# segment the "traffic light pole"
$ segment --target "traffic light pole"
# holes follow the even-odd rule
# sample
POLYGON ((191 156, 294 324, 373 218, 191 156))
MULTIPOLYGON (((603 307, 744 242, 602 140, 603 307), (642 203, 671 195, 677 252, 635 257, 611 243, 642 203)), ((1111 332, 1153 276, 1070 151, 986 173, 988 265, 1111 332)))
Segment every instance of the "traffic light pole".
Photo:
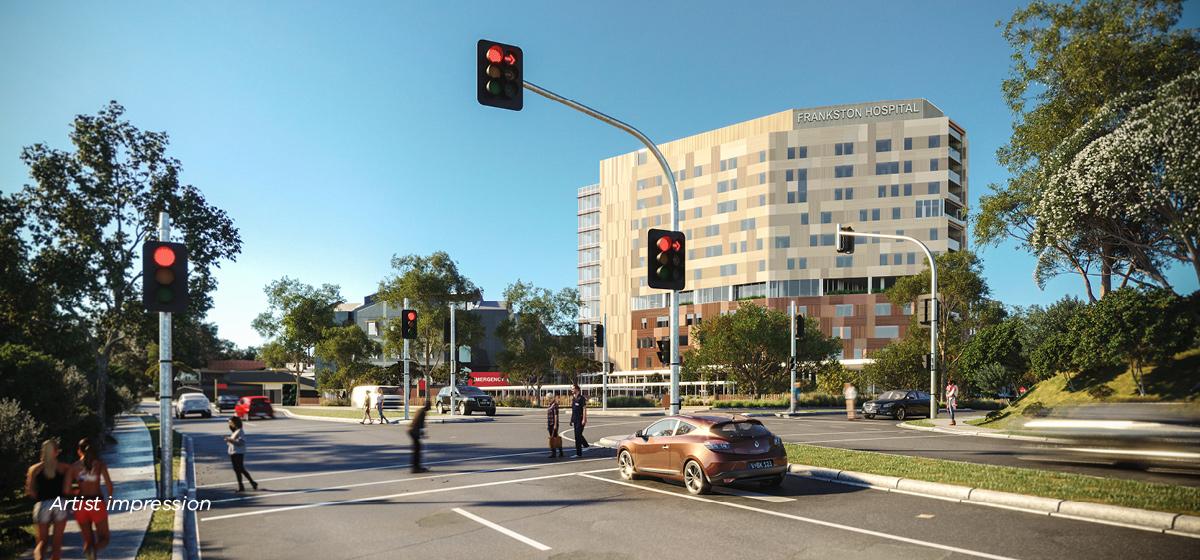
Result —
POLYGON ((455 323, 456 317, 455 312, 456 310, 455 303, 452 302, 449 307, 450 315, 450 382, 451 389, 450 394, 450 411, 451 415, 457 414, 455 406, 457 362, 457 352, 455 336, 456 327, 455 323))
POLYGON ((931 277, 932 314, 930 340, 930 402, 929 419, 935 419, 937 412, 937 345, 939 321, 938 322, 937 276, 936 265, 933 254, 923 242, 910 236, 872 233, 845 232, 839 227, 837 233, 837 239, 843 236, 903 240, 915 243, 922 249, 929 262, 931 277))
POLYGON ((789 322, 791 326, 791 348, 790 353, 791 357, 790 364, 790 399, 789 414, 795 415, 796 411, 797 354, 796 302, 792 300, 789 306, 789 322))
MULTIPOLYGON (((160 498, 165 499, 174 496, 172 448, 172 422, 171 405, 173 390, 172 351, 172 312, 159 312, 159 381, 160 419, 159 426, 161 487, 159 493, 160 498)), ((166 212, 159 212, 159 241, 170 242, 170 218, 166 212)))
MULTIPOLYGON (((607 410, 608 384, 608 374, 609 372, 607 342, 601 339, 602 347, 602 410, 607 410)), ((607 314, 602 316, 602 336, 607 337, 607 314)))
MULTIPOLYGON (((523 81, 524 88, 548 99, 562 104, 624 131, 641 141, 654 156, 660 165, 667 180, 671 197, 671 231, 679 231, 679 202, 675 177, 669 165, 654 143, 640 131, 630 125, 587 106, 549 91, 528 81, 523 81)), ((678 414, 680 405, 679 383, 680 375, 678 317, 679 313, 678 290, 672 290, 670 294, 670 311, 669 316, 671 377, 670 414, 678 414)))
MULTIPOLYGON (((404 395, 404 420, 409 421, 409 396, 411 391, 410 386, 409 353, 409 338, 403 338, 403 373, 404 395)), ((404 298, 403 303, 403 308, 405 314, 410 307, 408 298, 404 298)), ((401 319, 402 323, 405 319, 402 315, 401 319)))

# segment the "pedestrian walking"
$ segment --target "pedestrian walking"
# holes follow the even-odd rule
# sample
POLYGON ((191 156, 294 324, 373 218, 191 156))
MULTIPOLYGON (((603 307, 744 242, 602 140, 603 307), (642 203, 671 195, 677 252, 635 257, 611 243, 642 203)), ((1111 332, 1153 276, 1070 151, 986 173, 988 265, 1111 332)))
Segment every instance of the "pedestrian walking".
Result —
POLYGON ((952 378, 949 377, 945 391, 946 404, 950 418, 950 422, 949 423, 951 426, 956 425, 955 414, 957 406, 958 387, 954 382, 952 378))
POLYGON ((843 392, 846 404, 847 418, 851 421, 856 420, 855 411, 855 402, 857 398, 857 391, 853 384, 846 382, 843 387, 843 392))
POLYGON ((49 438, 42 443, 40 461, 28 468, 25 486, 26 495, 35 500, 33 511, 33 519, 37 526, 36 545, 34 551, 35 560, 46 558, 47 549, 50 551, 50 559, 57 560, 61 558, 63 535, 68 516, 67 505, 61 501, 68 479, 69 465, 57 461, 60 451, 56 441, 49 438))
POLYGON ((549 435, 550 458, 560 457, 564 456, 563 450, 562 439, 558 432, 560 428, 559 415, 559 405, 556 398, 553 393, 547 393, 546 398, 549 403, 547 407, 547 424, 549 435))
POLYGON ((388 419, 384 416, 384 403, 383 394, 382 390, 376 393, 376 404, 377 412, 379 419, 381 425, 388 424, 390 423, 388 419))
POLYGON ((412 442, 411 464, 413 473, 421 473, 426 472, 430 469, 421 466, 421 439, 425 437, 425 424, 427 414, 431 407, 431 401, 427 397, 422 407, 418 409, 410 425, 409 432, 412 442))
POLYGON ((582 457, 582 449, 590 447, 590 445, 585 438, 583 432, 587 422, 586 401, 586 397, 584 397, 578 384, 572 384, 571 415, 570 422, 574 429, 574 436, 576 451, 576 457, 582 457))
POLYGON ((253 489, 257 490, 258 486, 244 466, 246 446, 242 420, 236 417, 230 417, 228 425, 232 435, 223 437, 227 444, 227 449, 238 483, 238 492, 244 492, 243 475, 249 481, 253 489))
POLYGON ((364 416, 362 420, 360 420, 360 424, 372 424, 373 420, 371 414, 371 391, 367 390, 364 395, 364 416))
POLYGON ((106 496, 111 499, 113 495, 113 484, 106 465, 98 456, 97 445, 87 437, 79 441, 77 448, 79 460, 71 466, 63 486, 64 493, 71 493, 70 484, 75 483, 74 493, 79 499, 74 514, 82 535, 84 547, 84 555, 89 560, 94 560, 98 552, 104 549, 110 542, 106 496), (102 492, 102 481, 108 493, 102 492))

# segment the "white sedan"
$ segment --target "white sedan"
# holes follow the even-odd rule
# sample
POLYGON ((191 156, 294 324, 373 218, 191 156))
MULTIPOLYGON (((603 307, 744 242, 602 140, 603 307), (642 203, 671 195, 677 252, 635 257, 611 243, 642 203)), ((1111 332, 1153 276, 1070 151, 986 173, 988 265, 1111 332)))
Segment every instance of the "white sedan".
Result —
POLYGON ((173 405, 175 418, 182 418, 189 414, 199 414, 205 418, 211 417, 212 413, 210 400, 203 394, 199 393, 187 393, 179 396, 173 405))

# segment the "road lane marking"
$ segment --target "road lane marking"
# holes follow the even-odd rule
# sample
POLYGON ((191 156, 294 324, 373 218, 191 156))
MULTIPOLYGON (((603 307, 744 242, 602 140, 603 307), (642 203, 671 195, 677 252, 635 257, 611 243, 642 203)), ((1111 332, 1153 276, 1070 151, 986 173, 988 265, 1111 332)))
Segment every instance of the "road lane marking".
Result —
POLYGON ((849 432, 845 431, 835 432, 799 433, 787 434, 775 434, 781 437, 798 437, 824 435, 835 435, 839 434, 848 435, 855 435, 866 432, 871 432, 865 435, 875 435, 883 433, 912 433, 907 430, 868 430, 863 432, 849 432))
MULTIPOLYGON (((396 468, 410 468, 410 463, 361 468, 319 472, 258 479, 258 482, 265 482, 341 474, 396 468)), ((426 465, 455 463, 469 461, 530 455, 545 454, 545 450, 538 451, 484 456, 426 462, 426 465)), ((228 486, 236 485, 236 481, 199 485, 198 489, 228 486)))
POLYGON ((953 437, 957 437, 957 434, 930 434, 928 435, 905 436, 883 437, 861 438, 826 440, 804 441, 798 441, 794 443, 819 443, 842 442, 864 441, 883 440, 905 439, 926 438, 953 437))
POLYGON ((328 501, 282 507, 201 518, 201 522, 213 521, 261 515, 335 505, 391 500, 397 498, 478 488, 575 476, 583 474, 614 471, 618 468, 609 468, 587 471, 555 474, 542 476, 474 484, 445 488, 439 488, 352 499, 328 501))
MULTIPOLYGON (((249 495, 221 499, 211 500, 212 504, 240 501, 255 500, 265 498, 272 498, 291 495, 320 492, 332 490, 423 480, 454 477, 475 474, 482 474, 523 470, 557 466, 572 463, 546 463, 544 464, 532 464, 492 469, 484 469, 454 473, 447 473, 422 477, 411 477, 386 480, 348 484, 300 490, 249 495)), ((610 456, 600 458, 572 461, 577 463, 606 460, 612 460, 610 456)))
POLYGON ((452 511, 512 538, 529 545, 541 551, 547 551, 552 548, 537 541, 466 511, 460 508, 453 508, 452 511))
POLYGON ((724 487, 718 486, 711 489, 718 493, 748 498, 766 502, 777 503, 781 503, 795 501, 795 499, 787 497, 771 495, 749 491, 733 487, 724 487))
POLYGON ((732 502, 727 502, 646 487, 631 483, 603 478, 584 472, 576 475, 599 481, 626 486, 638 489, 696 501, 705 502, 733 508, 756 512, 774 516, 881 538, 931 548, 992 560, 1018 560, 1014 558, 961 548, 852 526, 769 510, 732 502))

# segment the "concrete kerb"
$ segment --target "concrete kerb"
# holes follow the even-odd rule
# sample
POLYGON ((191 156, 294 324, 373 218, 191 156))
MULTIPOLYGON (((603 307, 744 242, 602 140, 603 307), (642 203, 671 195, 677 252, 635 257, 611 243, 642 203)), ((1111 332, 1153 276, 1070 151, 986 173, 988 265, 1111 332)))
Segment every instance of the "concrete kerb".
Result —
POLYGON ((789 464, 789 474, 810 477, 829 482, 972 504, 978 504, 1098 523, 1108 524, 1168 534, 1200 538, 1200 517, 1103 504, 1067 501, 1050 498, 872 474, 838 470, 798 464, 789 464))
MULTIPOLYGON (((199 533, 196 512, 190 508, 184 508, 176 511, 174 523, 174 533, 172 549, 172 560, 200 560, 199 533)), ((181 466, 183 472, 178 483, 177 494, 190 501, 196 499, 195 457, 192 437, 182 433, 183 445, 181 452, 181 466)))
MULTIPOLYGON (((426 422, 431 424, 490 422, 494 421, 493 417, 480 416, 480 417, 469 416, 463 417, 449 417, 427 416, 426 422)), ((295 413, 281 407, 277 409, 289 418, 317 421, 345 423, 358 423, 361 421, 351 418, 304 415, 295 413)), ((394 425, 401 425, 408 424, 410 421, 400 420, 393 420, 388 423, 394 425)))

